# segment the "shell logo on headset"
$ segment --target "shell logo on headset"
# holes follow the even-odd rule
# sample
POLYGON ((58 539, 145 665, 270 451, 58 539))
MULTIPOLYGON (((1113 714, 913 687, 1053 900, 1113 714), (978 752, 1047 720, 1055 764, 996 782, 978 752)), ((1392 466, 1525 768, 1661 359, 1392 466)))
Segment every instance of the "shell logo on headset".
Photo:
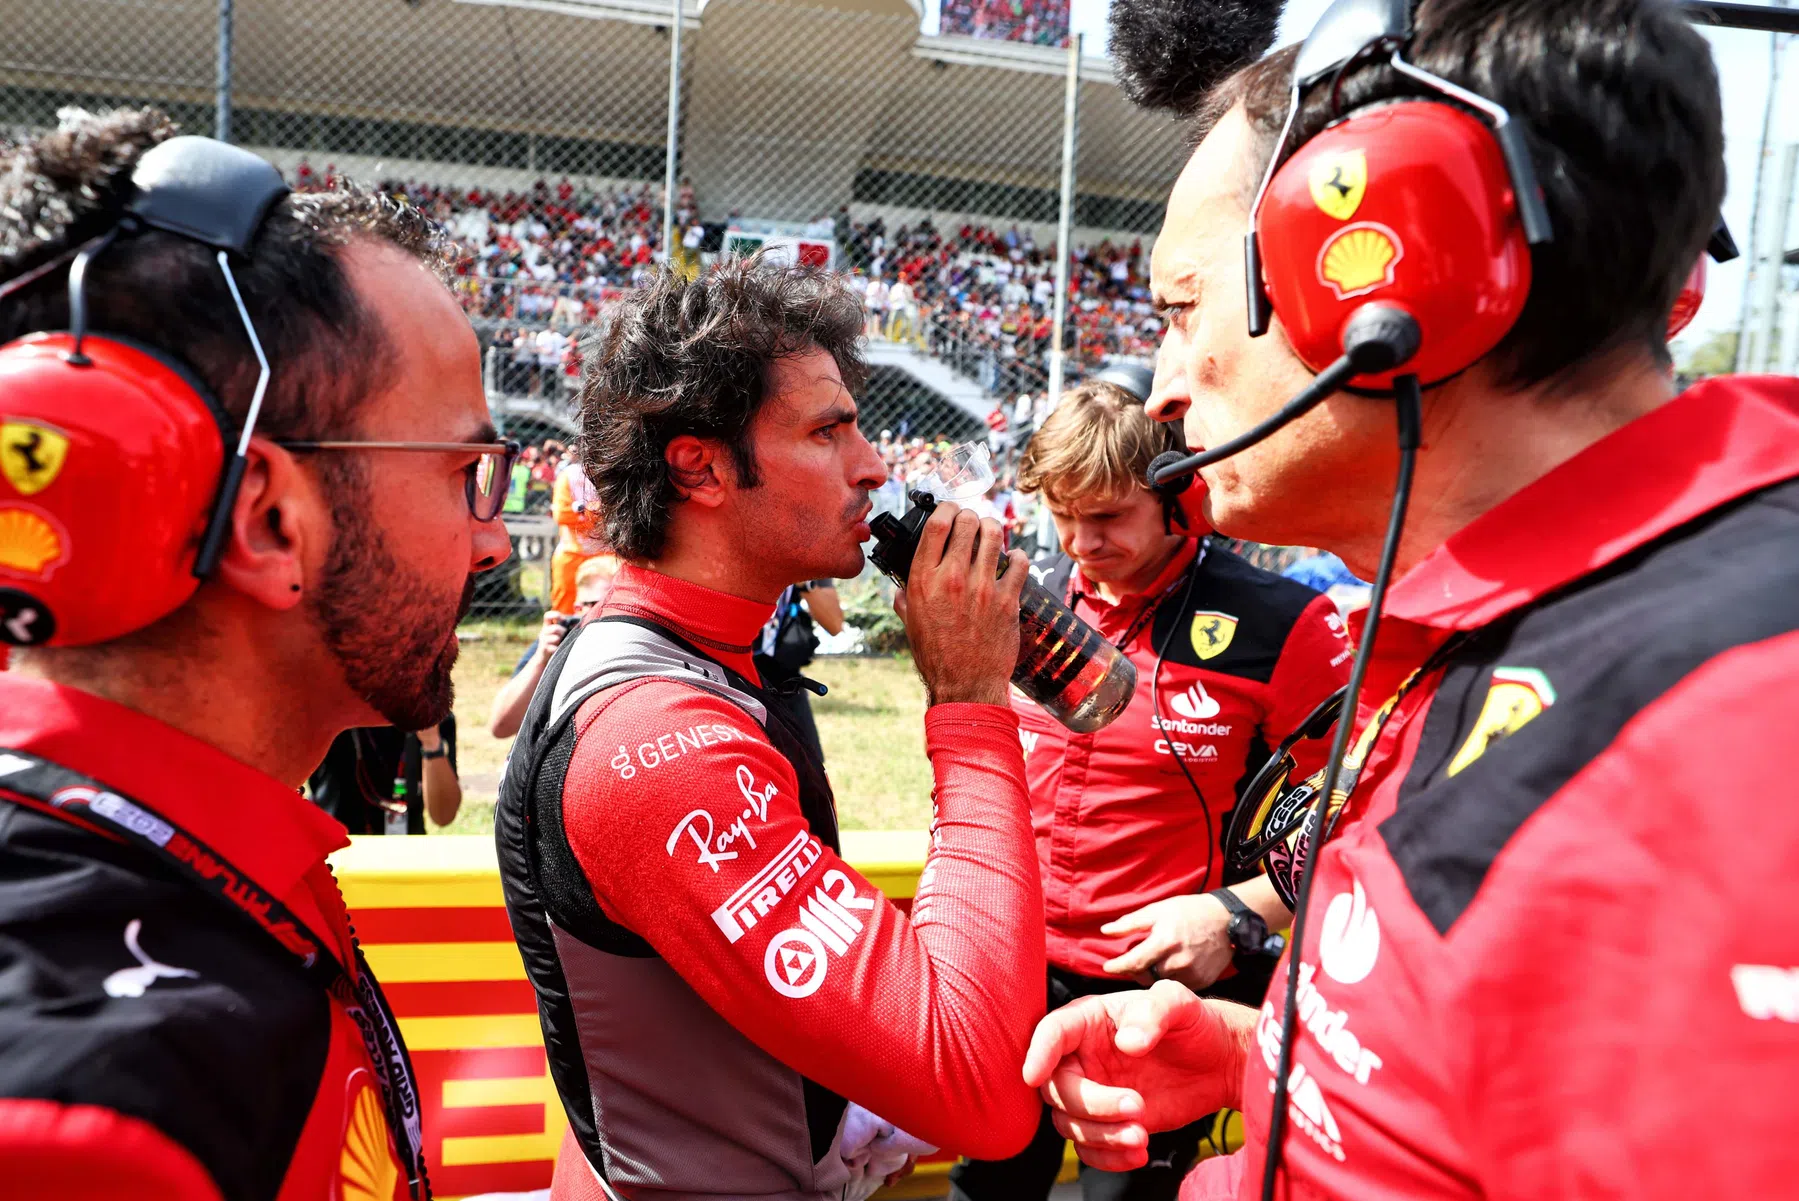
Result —
POLYGON ((1367 189, 1367 161, 1365 152, 1359 149, 1322 158, 1312 165, 1309 174, 1309 187, 1314 202, 1321 211, 1338 220, 1348 221, 1360 207, 1367 189))
POLYGON ((10 505, 0 507, 0 572, 38 579, 48 579, 55 569, 68 561, 68 539, 55 519, 32 506, 10 505))
POLYGON ((1404 256, 1403 245, 1394 231, 1387 226, 1372 222, 1363 222, 1344 228, 1327 241, 1319 253, 1318 278, 1331 287, 1339 301, 1373 292, 1394 282, 1395 268, 1404 256))

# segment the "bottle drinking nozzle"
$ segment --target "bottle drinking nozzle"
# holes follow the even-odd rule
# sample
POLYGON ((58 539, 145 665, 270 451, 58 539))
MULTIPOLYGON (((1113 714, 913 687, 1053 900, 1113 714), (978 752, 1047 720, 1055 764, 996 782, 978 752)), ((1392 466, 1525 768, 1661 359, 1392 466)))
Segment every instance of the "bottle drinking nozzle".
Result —
MULTIPOLYGON (((1123 712, 1136 688, 1137 670, 1121 652, 1034 579, 1026 579, 1020 603, 1020 653, 1011 679, 1014 685, 1072 731, 1086 734, 1105 727, 1123 712)), ((912 506, 902 518, 883 512, 870 523, 877 543, 870 556, 876 566, 902 587, 906 584, 922 528, 939 501, 928 490, 911 492, 912 506)))

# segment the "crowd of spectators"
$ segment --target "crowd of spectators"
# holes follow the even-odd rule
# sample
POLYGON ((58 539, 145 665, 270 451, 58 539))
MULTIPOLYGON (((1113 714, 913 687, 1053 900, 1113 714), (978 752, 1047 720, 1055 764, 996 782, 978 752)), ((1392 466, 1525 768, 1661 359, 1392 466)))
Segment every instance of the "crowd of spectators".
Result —
POLYGON ((945 35, 961 35, 1057 47, 1066 46, 1070 27, 1070 0, 945 0, 941 9, 940 32, 945 35))
MULTIPOLYGON (((893 339, 911 339, 993 393, 1006 396, 1044 388, 1053 334, 1055 247, 1039 247, 1030 231, 1014 225, 1005 230, 966 222, 954 231, 940 231, 929 218, 890 232, 879 215, 865 223, 852 221, 846 208, 838 211, 834 232, 852 285, 863 293, 872 328, 893 339)), ((1071 256, 1065 345, 1071 377, 1113 358, 1152 359, 1162 326, 1149 297, 1147 254, 1140 238, 1125 245, 1106 239, 1093 246, 1075 245, 1071 256)))
POLYGON ((503 508, 505 514, 541 514, 550 511, 554 483, 560 470, 572 453, 562 442, 554 439, 545 439, 540 443, 524 447, 513 468, 513 474, 508 496, 503 508))
MULTIPOLYGON (((412 181, 385 181, 383 189, 406 196, 447 226, 473 253, 458 269, 457 291, 471 316, 499 323, 496 388, 511 394, 566 397, 578 372, 574 332, 597 322, 605 306, 648 273, 658 254, 662 209, 653 188, 588 190, 563 179, 553 184, 542 178, 524 191, 455 188, 412 181)), ((814 224, 836 240, 839 266, 865 300, 870 336, 910 341, 997 395, 1009 397, 1046 387, 1054 300, 1055 247, 1038 245, 1029 229, 969 224, 942 231, 928 218, 890 230, 881 217, 855 222, 845 206, 814 224)), ((1075 246, 1071 260, 1067 345, 1070 378, 1113 358, 1152 358, 1161 325, 1149 299, 1146 250, 1139 240, 1075 246)), ((677 191, 678 259, 697 264, 703 227, 690 182, 677 191)), ((294 183, 304 190, 336 182, 333 165, 318 173, 302 159, 294 183)))
MULTIPOLYGON (((640 281, 658 255, 662 217, 662 203, 652 186, 579 190, 566 176, 553 185, 541 177, 525 191, 451 187, 410 181, 386 180, 378 184, 383 191, 404 196, 444 226, 473 253, 457 269, 456 290, 470 316, 552 326, 565 330, 595 323, 604 304, 640 281)), ((301 191, 329 187, 336 183, 336 168, 331 164, 320 174, 303 158, 295 172, 294 186, 301 191)), ((677 197, 683 224, 694 217, 692 185, 683 183, 677 197)))

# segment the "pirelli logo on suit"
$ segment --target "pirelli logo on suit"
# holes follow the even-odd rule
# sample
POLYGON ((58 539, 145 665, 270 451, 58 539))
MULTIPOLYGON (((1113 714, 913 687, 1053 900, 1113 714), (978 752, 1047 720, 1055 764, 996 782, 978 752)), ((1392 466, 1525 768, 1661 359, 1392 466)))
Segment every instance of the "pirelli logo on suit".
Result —
POLYGON ((712 920, 733 944, 784 899, 819 860, 823 852, 819 840, 807 831, 797 834, 774 858, 711 914, 712 920))

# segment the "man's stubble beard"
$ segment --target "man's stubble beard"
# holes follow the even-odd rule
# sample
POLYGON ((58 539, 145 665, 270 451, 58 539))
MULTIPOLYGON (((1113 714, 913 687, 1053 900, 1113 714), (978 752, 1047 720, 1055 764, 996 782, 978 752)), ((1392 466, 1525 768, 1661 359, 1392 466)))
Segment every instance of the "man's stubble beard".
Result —
POLYGON ((450 713, 453 701, 453 669, 458 649, 453 630, 472 602, 474 576, 468 574, 458 600, 426 595, 406 574, 387 546, 382 531, 370 524, 367 478, 355 464, 344 461, 320 476, 333 495, 334 540, 320 585, 309 594, 308 604, 325 642, 342 669, 347 686, 397 729, 412 731, 436 725, 450 713))
MULTIPOLYGON (((813 527, 809 514, 762 504, 745 507, 739 526, 744 565, 764 561, 773 555, 790 566, 781 575, 793 577, 782 583, 798 583, 820 578, 853 579, 861 572, 865 558, 859 544, 838 554, 828 555, 816 549, 818 531, 813 527)), ((867 502, 870 492, 863 490, 841 511, 832 537, 841 537, 867 502)))

